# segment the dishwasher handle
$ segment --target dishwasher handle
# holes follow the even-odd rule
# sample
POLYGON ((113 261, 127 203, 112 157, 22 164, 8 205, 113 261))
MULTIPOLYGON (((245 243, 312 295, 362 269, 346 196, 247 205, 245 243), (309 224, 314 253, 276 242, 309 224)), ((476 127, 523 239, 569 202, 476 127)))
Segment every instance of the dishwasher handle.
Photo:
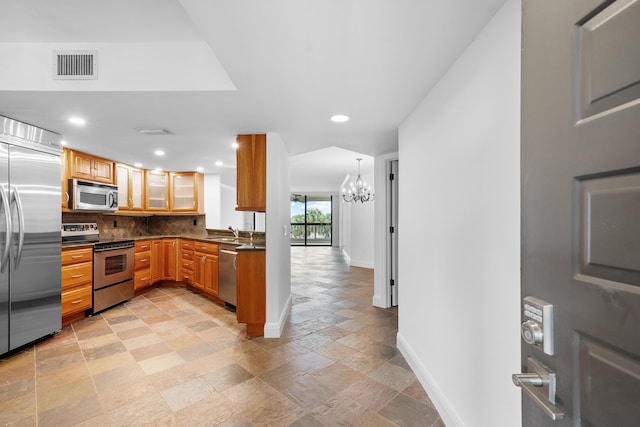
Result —
POLYGON ((220 249, 220 253, 223 253, 233 255, 237 255, 237 252, 224 249, 220 249))

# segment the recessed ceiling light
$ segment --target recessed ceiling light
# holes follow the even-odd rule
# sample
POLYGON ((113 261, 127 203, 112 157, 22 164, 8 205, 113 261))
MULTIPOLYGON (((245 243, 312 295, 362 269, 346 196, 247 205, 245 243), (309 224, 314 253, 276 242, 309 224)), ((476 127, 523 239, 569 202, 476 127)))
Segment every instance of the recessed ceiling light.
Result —
POLYGON ((155 155, 160 156, 164 156, 165 154, 166 153, 162 150, 156 150, 154 153, 155 155))
POLYGON ((338 114, 339 115, 334 115, 331 117, 331 121, 338 123, 342 123, 347 121, 350 119, 349 116, 338 114))
POLYGON ((237 149, 238 149, 239 145, 237 142, 234 142, 231 144, 232 148, 237 149))
POLYGON ((162 171, 163 169, 159 167, 157 167, 156 166, 155 171, 162 171))
POLYGON ((135 163, 134 166, 139 168, 143 166, 143 164, 138 162, 139 163, 135 163))
POLYGON ((196 171, 199 172, 203 172, 204 170, 204 168, 199 166, 199 167, 196 168, 196 171))
POLYGON ((66 146, 68 144, 66 140, 61 140, 61 144, 62 146, 66 146))
POLYGON ((83 126, 86 124, 86 120, 80 117, 74 116, 69 118, 69 122, 74 125, 79 126, 83 126))
POLYGON ((223 162, 221 161, 216 161, 215 164, 217 166, 223 166, 223 162))

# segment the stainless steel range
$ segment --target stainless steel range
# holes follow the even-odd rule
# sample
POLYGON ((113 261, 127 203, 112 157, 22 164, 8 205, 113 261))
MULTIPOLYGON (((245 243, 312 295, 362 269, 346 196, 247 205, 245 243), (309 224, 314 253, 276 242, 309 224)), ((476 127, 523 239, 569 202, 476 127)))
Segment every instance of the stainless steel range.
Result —
POLYGON ((94 242, 93 277, 93 314, 130 299, 134 296, 134 240, 99 240, 99 231, 96 223, 73 223, 71 224, 63 224, 62 229, 63 242, 75 241, 94 242))

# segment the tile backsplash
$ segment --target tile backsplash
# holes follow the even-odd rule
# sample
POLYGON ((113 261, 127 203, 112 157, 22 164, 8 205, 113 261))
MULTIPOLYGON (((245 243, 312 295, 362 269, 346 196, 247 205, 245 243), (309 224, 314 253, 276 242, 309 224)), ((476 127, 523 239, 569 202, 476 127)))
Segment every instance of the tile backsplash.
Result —
POLYGON ((91 222, 97 222, 100 233, 100 239, 123 238, 144 236, 151 235, 207 235, 205 223, 205 215, 182 215, 178 216, 164 215, 159 215, 147 217, 139 216, 109 215, 94 213, 76 213, 62 212, 62 223, 91 222))

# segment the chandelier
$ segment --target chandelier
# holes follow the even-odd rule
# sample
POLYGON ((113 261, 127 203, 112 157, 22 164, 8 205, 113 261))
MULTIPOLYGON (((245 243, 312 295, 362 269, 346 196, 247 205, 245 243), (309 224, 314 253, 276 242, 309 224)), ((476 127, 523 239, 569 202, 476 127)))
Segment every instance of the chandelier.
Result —
POLYGON ((356 181, 351 183, 348 191, 345 187, 342 190, 342 197, 345 202, 352 202, 354 203, 359 202, 364 203, 369 201, 373 201, 375 195, 371 192, 371 187, 369 186, 362 180, 360 172, 360 163, 363 158, 358 158, 358 173, 356 181))

